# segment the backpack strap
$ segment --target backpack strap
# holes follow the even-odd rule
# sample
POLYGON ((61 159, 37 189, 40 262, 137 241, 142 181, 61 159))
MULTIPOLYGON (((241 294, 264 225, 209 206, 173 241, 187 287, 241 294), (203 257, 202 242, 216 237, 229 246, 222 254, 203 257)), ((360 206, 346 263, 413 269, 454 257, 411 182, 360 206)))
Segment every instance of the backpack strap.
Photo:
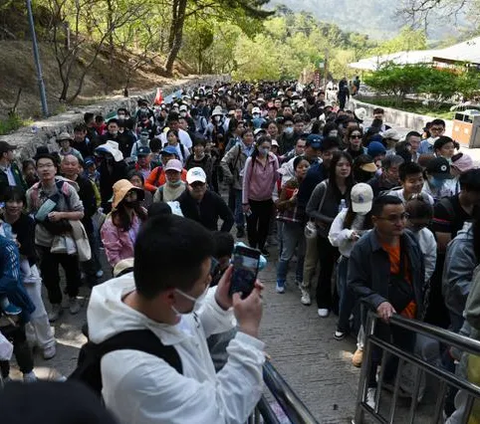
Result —
POLYGON ((136 350, 150 354, 162 359, 175 369, 180 374, 184 373, 180 357, 176 349, 172 346, 166 346, 161 341, 151 330, 146 329, 144 330, 132 330, 119 333, 97 345, 99 350, 99 357, 101 358, 108 353, 119 350, 136 350))

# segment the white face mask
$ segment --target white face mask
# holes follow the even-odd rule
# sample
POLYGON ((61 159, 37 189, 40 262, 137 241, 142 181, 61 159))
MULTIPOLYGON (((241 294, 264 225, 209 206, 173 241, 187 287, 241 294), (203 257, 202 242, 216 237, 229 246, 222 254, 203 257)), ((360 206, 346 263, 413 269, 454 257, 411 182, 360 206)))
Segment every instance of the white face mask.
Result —
POLYGON ((176 316, 191 314, 189 313, 197 312, 201 307, 205 299, 208 292, 209 286, 208 284, 205 290, 201 295, 196 298, 189 295, 185 293, 179 289, 175 289, 177 293, 181 294, 183 296, 193 302, 192 310, 188 312, 180 312, 173 306, 171 307, 173 311, 178 315, 176 316))

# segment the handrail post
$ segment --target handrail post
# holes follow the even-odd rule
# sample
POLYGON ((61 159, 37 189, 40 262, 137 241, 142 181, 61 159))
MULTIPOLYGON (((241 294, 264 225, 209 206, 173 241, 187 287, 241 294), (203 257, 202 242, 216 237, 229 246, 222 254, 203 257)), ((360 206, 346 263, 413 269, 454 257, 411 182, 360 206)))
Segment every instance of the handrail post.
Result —
POLYGON ((369 375, 371 366, 373 346, 369 339, 375 333, 376 320, 376 316, 372 313, 368 311, 365 332, 365 339, 364 352, 360 377, 360 385, 357 397, 357 404, 354 422, 356 424, 362 424, 364 416, 363 403, 368 391, 369 375))

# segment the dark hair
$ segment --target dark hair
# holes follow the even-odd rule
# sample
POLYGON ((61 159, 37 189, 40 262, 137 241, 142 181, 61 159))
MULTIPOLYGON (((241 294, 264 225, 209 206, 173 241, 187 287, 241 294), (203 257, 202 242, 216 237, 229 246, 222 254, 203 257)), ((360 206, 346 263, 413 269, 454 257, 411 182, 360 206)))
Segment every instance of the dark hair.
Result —
POLYGON ((159 202, 155 202, 153 203, 149 206, 147 211, 148 215, 148 219, 150 219, 156 217, 156 216, 171 215, 172 213, 171 207, 166 202, 160 201, 159 202))
POLYGON ((480 191, 480 169, 474 169, 476 168, 468 170, 460 175, 459 180, 460 186, 462 190, 471 191, 480 191))
POLYGON ((195 138, 194 140, 193 147, 197 146, 198 145, 203 145, 201 146, 206 147, 206 143, 205 139, 201 138, 195 138))
POLYGON ((157 152, 161 150, 162 148, 162 143, 160 139, 155 137, 151 140, 150 141, 150 148, 152 152, 157 152))
POLYGON ((168 141, 168 138, 169 134, 173 133, 176 137, 179 142, 179 136, 178 131, 173 129, 169 129, 166 134, 166 138, 168 141))
POLYGON ((405 182, 408 175, 421 174, 423 175, 423 170, 421 166, 414 162, 406 162, 408 163, 403 163, 399 168, 399 178, 401 182, 405 182))
POLYGON ((134 170, 136 169, 133 169, 128 172, 127 177, 129 181, 135 176, 139 178, 142 182, 142 186, 145 182, 145 178, 144 176, 141 172, 134 170))
POLYGON ((254 132, 252 128, 247 126, 247 128, 246 126, 243 132, 242 132, 241 136, 242 140, 247 133, 252 133, 253 136, 254 132))
POLYGON ((175 112, 170 112, 167 118, 167 123, 178 122, 179 120, 179 114, 175 112))
POLYGON ((444 120, 440 119, 434 119, 434 120, 430 122, 430 127, 434 126, 435 125, 446 127, 446 124, 444 120))
POLYGON ((325 138, 321 141, 320 147, 320 151, 323 152, 327 151, 334 148, 339 148, 340 146, 341 140, 337 137, 329 136, 325 138))
POLYGON ((19 201, 23 202, 24 205, 26 205, 26 197, 24 191, 18 187, 14 186, 8 186, 4 191, 2 197, 2 201, 6 203, 6 202, 13 201, 19 201))
POLYGON ((382 162, 382 168, 383 168, 387 170, 391 168, 393 166, 400 166, 406 162, 402 156, 398 155, 390 155, 385 157, 384 157, 381 162, 382 162))
POLYGON ((374 114, 384 114, 385 112, 383 108, 381 108, 377 107, 379 108, 374 108, 373 113, 374 114))
POLYGON ((107 126, 113 123, 117 125, 119 125, 119 120, 116 118, 112 118, 108 120, 107 125, 107 126))
POLYGON ((293 169, 296 170, 297 166, 303 161, 309 161, 303 156, 298 156, 294 159, 293 164, 293 169))
POLYGON ((27 167, 31 165, 31 166, 35 167, 35 163, 34 160, 30 159, 29 159, 22 161, 22 170, 23 174, 25 172, 27 167))
MULTIPOLYGON (((132 225, 132 221, 129 213, 126 211, 123 200, 118 204, 116 209, 111 211, 111 215, 112 223, 117 227, 125 231, 129 231, 132 225)), ((142 222, 147 219, 147 215, 144 209, 138 201, 133 208, 134 211, 137 216, 142 222)))
POLYGON ((87 124, 93 121, 94 119, 94 114, 89 112, 85 113, 83 118, 84 118, 85 123, 87 124))
POLYGON ((323 135, 324 137, 328 137, 328 133, 333 130, 337 130, 338 132, 338 127, 336 123, 332 122, 327 122, 324 127, 323 130, 323 135))
POLYGON ((344 151, 335 151, 330 164, 328 182, 328 187, 331 193, 334 195, 338 202, 343 198, 350 195, 350 191, 354 184, 353 173, 353 162, 352 158, 350 154, 344 151), (346 194, 342 195, 337 185, 336 180, 336 165, 341 159, 345 159, 349 162, 352 169, 349 176, 347 177, 345 182, 347 187, 346 194))
POLYGON ((439 150, 445 146, 446 144, 451 143, 455 146, 455 144, 454 140, 447 136, 441 136, 434 142, 434 146, 433 146, 435 153, 438 149, 439 150))
POLYGON ((409 212, 410 218, 419 219, 425 218, 431 220, 433 217, 433 208, 429 202, 427 197, 420 194, 414 196, 411 200, 407 201, 406 206, 406 212, 409 212))
POLYGON ((401 205, 403 204, 402 200, 398 197, 390 195, 384 195, 382 196, 378 196, 378 197, 374 199, 371 212, 372 216, 379 217, 383 212, 384 207, 388 205, 401 205))
MULTIPOLYGON (((353 212, 352 205, 351 201, 345 217, 344 222, 343 229, 351 229, 351 227, 357 214, 357 213, 353 212)), ((369 230, 373 228, 372 216, 372 212, 370 210, 365 216, 365 221, 364 219, 362 230, 369 230)))
POLYGON ((38 161, 41 159, 50 159, 53 163, 57 169, 59 164, 58 157, 51 153, 48 153, 44 152, 46 153, 41 153, 37 154, 34 158, 35 162, 35 166, 38 166, 38 161))
POLYGON ((101 123, 105 121, 104 117, 102 115, 98 115, 96 116, 95 117, 95 123, 101 123))
POLYGON ((265 142, 272 143, 272 140, 267 136, 260 136, 255 142, 255 147, 251 155, 252 170, 256 163, 256 159, 259 153, 259 146, 261 145, 265 142))
POLYGON ((412 131, 408 133, 407 134, 405 138, 406 141, 408 142, 411 137, 417 137, 421 138, 421 134, 419 132, 415 131, 412 131))
POLYGON ((84 124, 79 124, 74 127, 74 132, 86 132, 88 129, 86 125, 84 124))
POLYGON ((361 169, 362 166, 368 164, 374 164, 373 160, 370 156, 366 154, 360 155, 354 160, 352 170, 354 181, 357 183, 365 182, 365 183, 374 177, 374 172, 369 172, 361 169))
POLYGON ((213 255, 216 259, 226 256, 231 256, 233 252, 234 248, 234 237, 230 233, 222 231, 216 231, 212 233, 215 245, 215 251, 213 255))
POLYGON ((190 290, 201 275, 203 263, 214 254, 215 246, 212 234, 200 224, 192 220, 172 215, 164 215, 148 219, 142 227, 137 237, 134 250, 134 277, 137 293, 147 299, 152 299, 160 293, 168 289, 175 288, 186 291, 190 290), (157 273, 161 269, 161 276, 157 273))

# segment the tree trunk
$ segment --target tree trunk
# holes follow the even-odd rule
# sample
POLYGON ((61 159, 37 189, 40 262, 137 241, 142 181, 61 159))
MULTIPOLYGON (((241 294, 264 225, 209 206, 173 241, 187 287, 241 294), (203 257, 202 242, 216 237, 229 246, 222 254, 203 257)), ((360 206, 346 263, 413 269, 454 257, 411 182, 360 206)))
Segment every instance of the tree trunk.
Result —
POLYGON ((113 66, 113 59, 115 51, 114 38, 113 17, 113 7, 112 2, 111 0, 107 0, 107 19, 109 35, 108 34, 109 52, 109 57, 110 65, 113 66))
POLYGON ((183 28, 185 20, 185 13, 187 4, 187 0, 175 0, 174 4, 175 4, 179 7, 173 10, 172 17, 171 29, 170 36, 173 30, 174 37, 172 45, 169 52, 165 65, 165 71, 167 75, 171 76, 173 72, 173 66, 181 47, 182 42, 183 38, 183 28))

